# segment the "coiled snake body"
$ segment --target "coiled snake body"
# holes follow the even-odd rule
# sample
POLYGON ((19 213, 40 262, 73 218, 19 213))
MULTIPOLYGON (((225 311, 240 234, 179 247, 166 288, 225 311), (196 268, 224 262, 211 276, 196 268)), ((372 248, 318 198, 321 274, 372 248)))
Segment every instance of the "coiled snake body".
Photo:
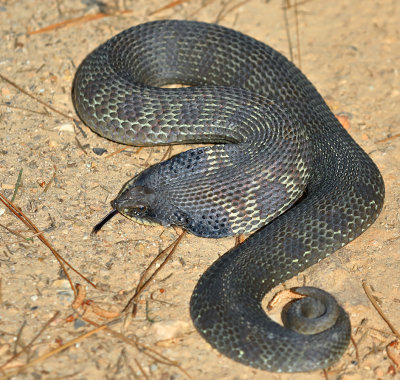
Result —
POLYGON ((113 209, 138 222, 180 226, 199 236, 218 237, 258 231, 214 263, 200 279, 191 297, 190 310, 194 325, 210 344, 226 355, 242 363, 271 371, 305 371, 328 366, 340 357, 348 345, 350 328, 348 316, 329 294, 313 288, 298 288, 299 293, 310 295, 299 308, 300 320, 293 329, 282 327, 267 317, 259 303, 270 289, 322 259, 358 236, 374 222, 383 206, 384 184, 377 167, 341 126, 314 87, 300 71, 282 55, 264 44, 235 31, 216 25, 185 21, 157 21, 133 27, 119 34, 92 52, 78 68, 73 87, 73 99, 78 114, 91 129, 110 140, 133 145, 161 145, 181 143, 218 143, 217 145, 190 150, 149 168, 129 181, 112 203, 113 209), (193 87, 175 89, 158 87, 170 83, 184 83, 193 87), (310 324, 319 326, 314 332, 305 317, 316 317, 310 324))

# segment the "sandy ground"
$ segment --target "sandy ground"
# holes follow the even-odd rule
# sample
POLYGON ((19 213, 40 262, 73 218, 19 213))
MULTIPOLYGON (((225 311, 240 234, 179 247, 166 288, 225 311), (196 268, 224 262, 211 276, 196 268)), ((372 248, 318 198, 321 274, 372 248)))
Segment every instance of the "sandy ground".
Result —
MULTIPOLYGON (((387 345, 397 338, 368 300, 362 286, 362 280, 370 285, 379 304, 393 324, 400 330, 400 258, 399 251, 400 85, 400 4, 397 0, 347 1, 315 0, 300 2, 298 13, 302 69, 316 86, 335 112, 348 118, 350 134, 370 155, 383 173, 387 191, 385 207, 377 222, 361 237, 329 258, 286 283, 285 287, 307 284, 323 287, 334 294, 350 315, 359 357, 352 344, 341 360, 327 372, 328 379, 400 378, 395 363, 388 357, 387 345)), ((22 168, 21 185, 14 201, 37 226, 63 257, 98 286, 95 290, 70 270, 71 279, 87 287, 87 297, 105 310, 120 311, 132 294, 140 275, 160 250, 176 238, 175 230, 135 225, 122 217, 115 217, 95 239, 89 238, 91 229, 109 210, 109 202, 127 179, 163 157, 167 148, 128 149, 111 157, 95 155, 93 148, 107 149, 108 154, 120 150, 120 146, 99 137, 83 126, 80 132, 71 120, 53 112, 4 81, 0 80, 0 192, 10 199, 22 168)), ((40 99, 72 117, 75 113, 70 97, 71 84, 77 66, 89 51, 113 35, 132 25, 161 18, 193 19, 219 23, 237 29, 269 44, 289 56, 288 41, 281 1, 254 0, 245 2, 231 1, 192 1, 152 14, 169 1, 109 1, 106 8, 96 1, 56 1, 2 0, 0 4, 0 73, 40 99), (130 12, 84 21, 38 34, 27 34, 58 22, 115 10, 130 12)), ((29 343, 58 310, 58 315, 25 352, 6 366, 6 373, 94 329, 81 317, 82 307, 76 313, 71 307, 74 295, 54 256, 38 239, 26 240, 10 231, 29 237, 33 234, 1 205, 0 210, 0 366, 29 343)), ((270 374, 240 365, 218 354, 196 332, 189 317, 188 304, 194 286, 199 277, 214 260, 234 244, 234 239, 209 240, 186 236, 173 258, 160 272, 140 298, 137 317, 125 325, 115 324, 112 328, 174 360, 194 379, 324 379, 323 371, 294 375, 270 374)), ((103 330, 28 368, 15 379, 187 379, 184 372, 149 355, 142 349, 103 330)), ((294 63, 300 63, 296 46, 294 9, 287 12, 294 49, 294 63)), ((91 320, 101 323, 106 320, 90 313, 91 320)), ((186 148, 174 147, 173 154, 186 148)))

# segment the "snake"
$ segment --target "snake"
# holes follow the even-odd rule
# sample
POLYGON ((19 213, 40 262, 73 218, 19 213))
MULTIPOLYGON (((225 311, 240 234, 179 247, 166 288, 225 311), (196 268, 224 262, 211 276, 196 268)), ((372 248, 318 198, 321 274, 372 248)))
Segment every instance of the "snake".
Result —
POLYGON ((179 20, 160 20, 134 26, 116 35, 89 54, 78 67, 72 87, 72 98, 77 114, 98 135, 122 144, 140 146, 180 144, 202 144, 145 169, 126 183, 111 203, 112 211, 93 229, 96 233, 105 222, 118 213, 136 222, 149 225, 178 226, 197 236, 212 238, 249 235, 244 241, 218 258, 199 279, 190 300, 190 315, 197 330, 213 348, 237 362, 263 370, 279 372, 299 372, 325 368, 339 360, 347 348, 351 332, 350 318, 333 296, 321 289, 305 286, 295 289, 301 296, 282 317, 283 325, 271 319, 260 304, 270 290, 341 248, 365 231, 378 217, 384 203, 384 182, 376 165, 341 125, 319 93, 302 72, 282 54, 265 44, 239 32, 216 24, 179 20), (170 84, 183 84, 181 88, 171 88, 170 84))

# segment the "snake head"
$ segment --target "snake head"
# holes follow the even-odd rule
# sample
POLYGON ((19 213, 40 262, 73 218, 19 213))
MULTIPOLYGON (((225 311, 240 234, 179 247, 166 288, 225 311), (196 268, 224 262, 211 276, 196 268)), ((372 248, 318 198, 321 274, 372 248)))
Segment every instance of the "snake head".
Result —
POLYGON ((137 186, 139 185, 132 186, 132 181, 129 181, 121 190, 117 197, 111 202, 111 206, 124 216, 138 223, 146 225, 155 225, 159 223, 152 217, 152 206, 155 200, 155 194, 153 190, 145 186, 137 186))

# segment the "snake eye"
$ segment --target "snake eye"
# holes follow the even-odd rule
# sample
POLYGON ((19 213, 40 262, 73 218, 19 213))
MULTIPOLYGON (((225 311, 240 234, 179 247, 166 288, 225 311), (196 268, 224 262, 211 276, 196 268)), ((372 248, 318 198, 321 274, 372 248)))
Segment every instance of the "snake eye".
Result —
POLYGON ((147 208, 147 207, 143 205, 140 205, 134 208, 134 209, 137 213, 142 214, 145 212, 146 212, 147 208))
POLYGON ((124 212, 129 215, 136 215, 140 216, 144 214, 147 210, 147 206, 143 205, 136 205, 138 206, 134 206, 127 208, 124 209, 124 212))

